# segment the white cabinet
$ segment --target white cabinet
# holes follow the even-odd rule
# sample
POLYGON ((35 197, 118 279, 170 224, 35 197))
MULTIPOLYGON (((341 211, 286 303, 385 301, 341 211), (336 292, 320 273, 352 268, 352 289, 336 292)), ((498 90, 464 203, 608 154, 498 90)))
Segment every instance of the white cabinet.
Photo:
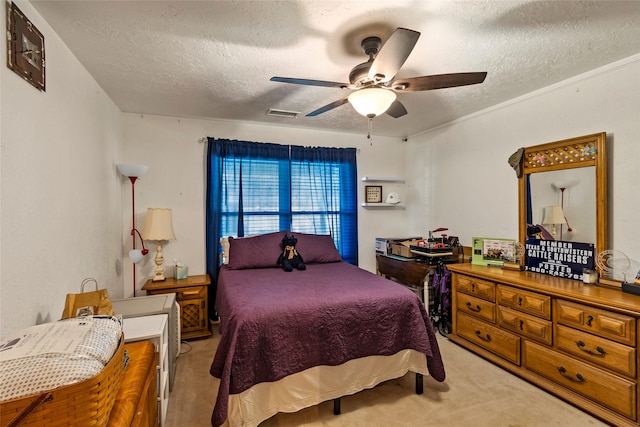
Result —
POLYGON ((158 353, 158 382, 157 386, 158 394, 158 417, 161 427, 164 425, 168 407, 169 391, 169 369, 168 314, 160 314, 147 316, 128 318, 123 318, 123 327, 125 342, 132 342, 146 340, 153 342, 158 353))
POLYGON ((147 296, 140 296, 126 299, 112 300, 112 305, 116 314, 125 318, 146 316, 166 313, 168 315, 169 347, 169 389, 173 391, 173 387, 180 348, 181 335, 180 324, 180 307, 178 304, 175 293, 167 293, 167 294, 147 296))

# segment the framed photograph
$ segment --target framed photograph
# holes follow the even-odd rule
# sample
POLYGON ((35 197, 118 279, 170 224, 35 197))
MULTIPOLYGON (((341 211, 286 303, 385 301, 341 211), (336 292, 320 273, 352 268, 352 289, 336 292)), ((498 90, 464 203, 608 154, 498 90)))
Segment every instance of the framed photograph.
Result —
POLYGON ((16 73, 22 77, 35 87, 42 91, 45 91, 45 56, 44 37, 36 27, 25 16, 14 3, 7 3, 7 66, 16 73))
POLYGON ((382 201, 382 186, 372 186, 368 185, 370 186, 365 186, 365 202, 368 203, 381 203, 382 201))
POLYGON ((502 266, 505 262, 514 263, 517 261, 516 253, 517 243, 514 239, 486 238, 472 237, 472 264, 482 265, 489 266, 487 265, 502 266))

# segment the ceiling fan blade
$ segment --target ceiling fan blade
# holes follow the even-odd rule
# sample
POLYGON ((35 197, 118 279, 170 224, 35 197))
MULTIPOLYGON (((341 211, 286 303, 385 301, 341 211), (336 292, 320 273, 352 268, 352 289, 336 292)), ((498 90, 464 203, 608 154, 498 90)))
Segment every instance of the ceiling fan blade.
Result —
POLYGON ((350 85, 346 83, 316 80, 304 79, 293 78, 279 77, 271 77, 270 81, 303 85, 312 86, 331 87, 342 88, 342 89, 350 87, 350 85))
POLYGON ((306 115, 308 117, 312 117, 326 112, 330 110, 338 107, 348 102, 348 98, 346 96, 345 98, 335 101, 320 108, 306 115))
POLYGON ((468 73, 457 73, 434 75, 409 78, 396 80, 386 86, 392 87, 397 93, 422 91, 470 85, 482 83, 487 76, 487 72, 470 72, 468 73))
POLYGON ((379 50, 369 70, 369 78, 379 83, 384 83, 392 80, 404 63, 412 51, 420 35, 419 32, 403 28, 397 28, 379 50))
POLYGON ((398 118, 407 114, 407 110, 406 109, 402 103, 396 99, 387 110, 386 113, 387 114, 394 118, 398 118))

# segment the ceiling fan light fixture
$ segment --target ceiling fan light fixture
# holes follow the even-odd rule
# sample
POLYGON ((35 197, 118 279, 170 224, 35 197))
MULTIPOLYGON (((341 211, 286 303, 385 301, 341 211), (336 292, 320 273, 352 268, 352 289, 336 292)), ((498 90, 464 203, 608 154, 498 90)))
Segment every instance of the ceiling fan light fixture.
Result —
POLYGON ((392 91, 380 88, 366 88, 355 91, 348 96, 348 100, 357 112, 366 117, 372 118, 384 113, 396 99, 396 94, 392 91))

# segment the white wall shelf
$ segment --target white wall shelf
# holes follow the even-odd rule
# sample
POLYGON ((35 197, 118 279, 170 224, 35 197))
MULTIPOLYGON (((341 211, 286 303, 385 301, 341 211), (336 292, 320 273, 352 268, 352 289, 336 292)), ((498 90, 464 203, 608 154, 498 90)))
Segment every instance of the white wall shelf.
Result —
POLYGON ((388 208, 401 209, 405 209, 405 206, 401 204, 380 203, 379 203, 362 203, 361 206, 367 208, 388 208))
POLYGON ((396 177, 381 177, 369 176, 365 176, 361 178, 363 182, 381 182, 400 183, 404 183, 405 179, 404 178, 396 177))
MULTIPOLYGON (((406 179, 399 177, 390 177, 368 176, 363 176, 361 180, 366 183, 386 183, 391 184, 391 188, 395 190, 398 186, 398 184, 404 184, 406 179)), ((395 204, 391 203, 368 203, 364 202, 360 205, 367 209, 397 209, 401 210, 406 208, 402 203, 395 204)))

